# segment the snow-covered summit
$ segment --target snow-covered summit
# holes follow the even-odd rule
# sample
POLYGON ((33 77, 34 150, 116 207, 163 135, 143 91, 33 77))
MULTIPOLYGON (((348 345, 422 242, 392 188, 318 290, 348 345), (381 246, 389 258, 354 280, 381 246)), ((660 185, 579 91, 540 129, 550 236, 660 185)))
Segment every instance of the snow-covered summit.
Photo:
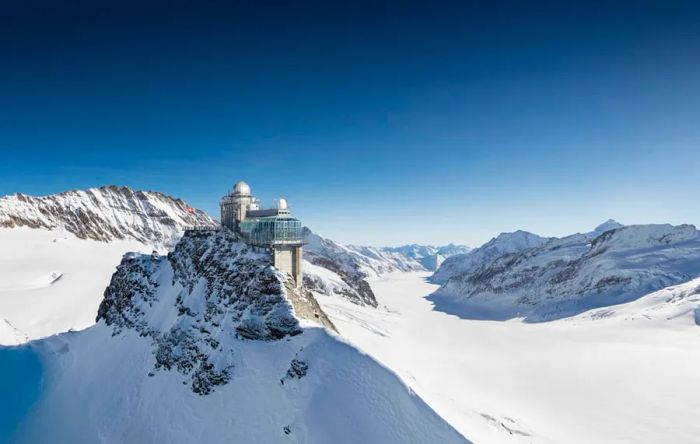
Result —
POLYGON ((623 227, 624 225, 613 219, 608 219, 608 220, 599 225, 595 228, 593 232, 601 234, 607 231, 623 227))
MULTIPOLYGON (((20 392, 14 398, 38 397, 34 407, 20 420, 12 442, 160 442, 179 443, 202 442, 383 443, 465 443, 464 439, 398 379, 395 374, 327 331, 299 317, 303 313, 316 322, 323 311, 308 300, 310 294, 295 294, 285 275, 272 268, 268 255, 251 251, 246 246, 219 233, 201 234, 188 233, 167 256, 127 254, 108 286, 98 316, 98 323, 84 331, 53 336, 24 347, 42 360, 41 373, 34 374, 8 360, 2 374, 17 381, 20 392)), ((7 349, 0 348, 0 360, 7 349)))
POLYGON ((464 254, 458 254, 446 259, 431 278, 434 283, 442 283, 447 282, 450 278, 459 274, 468 273, 481 266, 505 254, 513 253, 537 246, 543 245, 548 239, 529 232, 519 230, 514 232, 502 233, 485 244, 464 254))
POLYGON ((481 263, 450 277, 432 298, 440 306, 468 317, 497 318, 524 317, 531 321, 549 320, 574 315, 593 308, 628 302, 659 289, 688 281, 700 275, 700 232, 692 225, 668 225, 635 225, 619 227, 599 233, 595 232, 550 239, 541 245, 506 254, 486 262, 481 263))
POLYGON ((155 191, 135 191, 127 187, 106 186, 84 190, 69 191, 55 195, 36 197, 20 194, 0 197, 0 228, 26 227, 68 231, 81 239, 91 239, 101 241, 110 241, 120 239, 133 239, 143 243, 164 246, 172 245, 186 227, 196 225, 215 226, 215 221, 200 210, 194 209, 182 200, 155 191))

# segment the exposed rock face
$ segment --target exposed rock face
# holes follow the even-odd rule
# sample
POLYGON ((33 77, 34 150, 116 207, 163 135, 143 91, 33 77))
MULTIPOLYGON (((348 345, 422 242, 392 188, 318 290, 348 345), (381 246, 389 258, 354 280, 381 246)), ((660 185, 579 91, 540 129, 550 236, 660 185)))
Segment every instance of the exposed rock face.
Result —
POLYGON ((310 290, 306 288, 297 288, 293 285, 291 279, 286 279, 285 282, 286 295, 292 304, 296 317, 317 323, 337 333, 337 329, 320 306, 310 290))
POLYGON ((304 281, 304 287, 325 294, 336 294, 360 305, 378 306, 375 296, 366 280, 369 276, 367 269, 362 266, 371 261, 354 251, 331 240, 323 238, 305 228, 304 235, 306 243, 304 249, 304 260, 322 270, 316 270, 312 267, 305 266, 304 281), (324 270, 331 272, 326 274, 324 270))
MULTIPOLYGON (((99 310, 97 320, 102 320, 113 329, 113 335, 119 335, 124 329, 131 329, 151 338, 156 359, 155 369, 175 370, 187 376, 193 392, 206 395, 217 386, 228 382, 233 368, 233 350, 227 350, 222 337, 230 336, 240 339, 262 341, 272 341, 302 333, 285 286, 285 277, 269 265, 269 257, 264 254, 249 252, 245 244, 234 241, 218 233, 190 234, 184 236, 167 258, 147 255, 128 255, 119 266, 111 281, 99 310)), ((310 294, 296 294, 293 299, 308 298, 300 306, 317 321, 332 326, 310 294)))
POLYGON ((504 318, 521 316, 530 321, 542 321, 574 315, 593 308, 628 302, 659 289, 687 281, 700 275, 700 233, 692 225, 638 225, 574 235, 559 239, 549 239, 543 244, 517 252, 504 254, 493 260, 475 264, 466 271, 451 277, 432 298, 438 304, 448 302, 463 309, 461 313, 466 316, 504 318))
POLYGON ((191 207, 183 201, 158 192, 146 191, 134 191, 126 187, 106 186, 82 191, 70 191, 55 195, 38 197, 16 194, 0 198, 0 227, 22 227, 52 229, 63 229, 82 239, 109 241, 117 239, 134 239, 144 243, 168 246, 174 244, 185 227, 194 225, 207 226, 215 226, 216 222, 204 213, 191 207))

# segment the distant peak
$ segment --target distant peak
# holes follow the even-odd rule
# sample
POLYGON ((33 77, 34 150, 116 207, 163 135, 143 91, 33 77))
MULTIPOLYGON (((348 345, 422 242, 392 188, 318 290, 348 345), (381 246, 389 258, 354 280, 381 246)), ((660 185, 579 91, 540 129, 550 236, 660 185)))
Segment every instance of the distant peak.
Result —
POLYGON ((601 224, 597 226, 594 230, 594 232, 602 233, 603 232, 623 227, 624 225, 612 219, 608 219, 608 220, 601 224))

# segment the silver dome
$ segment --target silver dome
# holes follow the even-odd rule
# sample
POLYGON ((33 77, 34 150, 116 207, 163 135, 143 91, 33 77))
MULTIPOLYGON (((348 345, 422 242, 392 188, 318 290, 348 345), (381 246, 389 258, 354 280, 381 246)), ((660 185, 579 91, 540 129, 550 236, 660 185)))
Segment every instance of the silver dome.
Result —
POLYGON ((251 195, 251 189, 249 185, 244 181, 238 181, 234 186, 233 190, 233 194, 236 195, 240 195, 247 196, 251 195))

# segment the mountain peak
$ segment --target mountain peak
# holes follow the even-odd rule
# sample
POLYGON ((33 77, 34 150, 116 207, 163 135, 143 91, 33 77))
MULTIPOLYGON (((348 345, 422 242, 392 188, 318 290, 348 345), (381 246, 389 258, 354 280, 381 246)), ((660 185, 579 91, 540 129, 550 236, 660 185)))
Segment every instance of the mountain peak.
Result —
POLYGON ((613 219, 608 219, 608 220, 597 226, 594 230, 594 232, 599 233, 603 233, 603 232, 623 227, 624 225, 620 223, 613 219))

